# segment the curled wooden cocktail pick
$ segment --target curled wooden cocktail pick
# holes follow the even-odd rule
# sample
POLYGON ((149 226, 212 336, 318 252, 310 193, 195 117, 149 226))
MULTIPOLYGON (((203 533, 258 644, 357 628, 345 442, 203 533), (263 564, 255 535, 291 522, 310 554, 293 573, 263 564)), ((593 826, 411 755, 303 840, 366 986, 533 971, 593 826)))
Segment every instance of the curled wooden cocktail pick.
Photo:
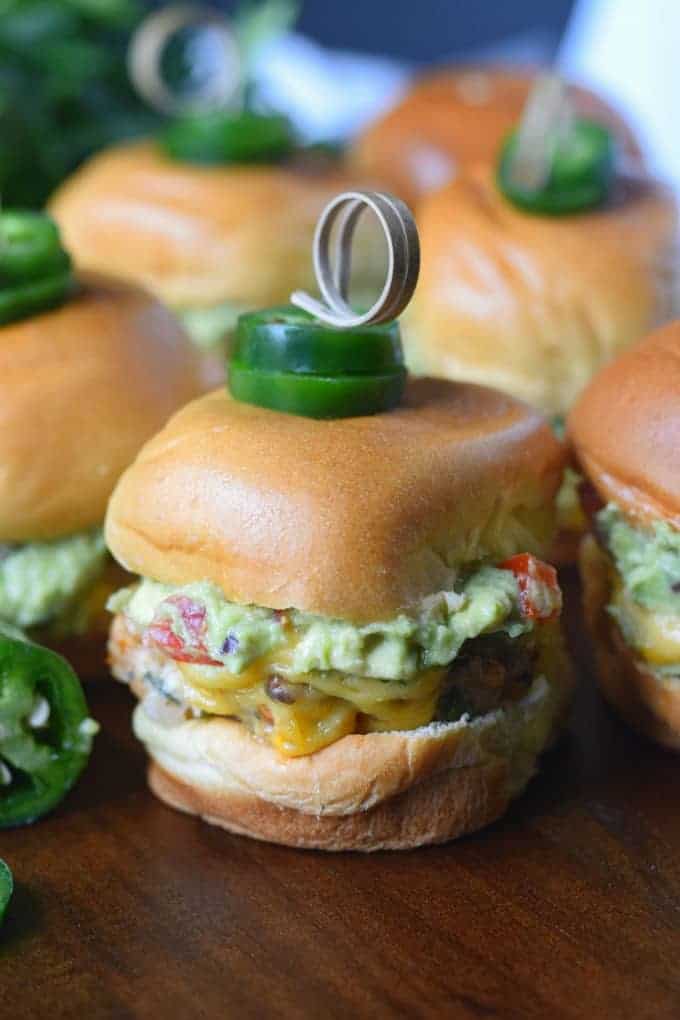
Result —
POLYGON ((155 109, 165 114, 178 114, 225 109, 233 100, 241 87, 241 62, 239 48, 229 20, 218 11, 208 7, 179 4, 166 7, 148 16, 139 26, 131 39, 127 55, 128 73, 137 92, 155 109), (221 52, 214 71, 200 89, 189 96, 183 96, 168 85, 162 72, 162 60, 165 49, 173 37, 183 29, 192 27, 209 29, 219 43, 221 52))
POLYGON ((529 191, 539 191, 547 182, 555 152, 561 140, 569 131, 574 116, 565 82, 555 73, 544 73, 538 77, 527 100, 517 134, 517 144, 509 169, 509 181, 514 186, 529 191))
POLYGON ((396 319, 410 301, 417 283, 420 265, 420 249, 417 229, 411 212, 402 201, 387 193, 367 191, 349 191, 336 196, 325 208, 318 222, 313 243, 314 270, 323 301, 298 290, 291 295, 291 302, 323 322, 336 327, 345 328, 382 323, 396 319), (353 237, 359 219, 367 209, 373 212, 382 228, 386 240, 388 259, 386 281, 379 298, 366 313, 357 313, 348 302, 353 237), (334 260, 330 256, 331 238, 335 227, 334 260))

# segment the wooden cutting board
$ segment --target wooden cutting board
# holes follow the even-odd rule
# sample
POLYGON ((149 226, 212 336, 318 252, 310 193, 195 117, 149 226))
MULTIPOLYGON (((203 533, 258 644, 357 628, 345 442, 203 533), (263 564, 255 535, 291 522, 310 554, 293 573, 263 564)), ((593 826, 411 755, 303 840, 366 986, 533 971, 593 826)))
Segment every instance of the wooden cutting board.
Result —
POLYGON ((639 740, 611 715, 595 693, 588 650, 576 610, 577 588, 568 577, 570 643, 580 672, 580 687, 566 740, 544 760, 543 771, 505 819, 485 831, 448 846, 401 854, 327 855, 270 846, 235 837, 167 809, 146 793, 143 754, 129 732, 131 698, 123 687, 103 680, 90 688, 91 709, 103 726, 89 770, 58 814, 28 829, 0 834, 0 853, 12 866, 19 886, 0 939, 0 1020, 94 1020, 297 1017, 479 1017, 661 1020, 680 1016, 680 759, 639 740))

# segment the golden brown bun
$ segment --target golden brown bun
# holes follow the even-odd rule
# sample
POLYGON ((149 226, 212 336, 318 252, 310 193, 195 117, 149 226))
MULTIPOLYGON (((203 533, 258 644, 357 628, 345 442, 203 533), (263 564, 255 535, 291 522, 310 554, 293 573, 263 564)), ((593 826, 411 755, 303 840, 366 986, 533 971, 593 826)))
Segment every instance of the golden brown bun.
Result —
MULTIPOLYGON (((278 843, 329 850, 402 849, 451 839, 486 825, 501 815, 535 772, 537 756, 552 742, 563 718, 573 682, 556 633, 550 674, 537 679, 525 699, 480 718, 452 723, 434 723, 416 730, 347 736, 318 752, 301 758, 286 759, 252 736, 240 722, 218 717, 188 719, 170 728, 152 719, 140 705, 134 714, 134 730, 153 758, 149 783, 156 794, 171 805, 238 833, 278 843)), ((139 692, 143 671, 135 657, 135 642, 128 639, 125 621, 120 615, 114 619, 110 649, 113 674, 139 692)))
POLYGON ((527 548, 543 553, 552 521, 551 504, 563 467, 564 451, 538 414, 495 391, 432 380, 410 382, 403 405, 393 411, 370 417, 320 421, 274 412, 232 400, 226 391, 215 392, 183 408, 146 447, 122 479, 110 503, 106 526, 107 542, 114 556, 131 572, 171 584, 210 579, 233 601, 277 608, 288 607, 350 620, 383 619, 452 583, 452 566, 484 556, 501 558, 527 548))
POLYGON ((671 289, 668 284, 668 262, 676 228, 676 207, 670 193, 652 182, 622 180, 608 207, 581 214, 554 218, 530 215, 514 207, 498 192, 491 169, 479 167, 422 201, 419 212, 422 259, 420 280, 414 299, 402 319, 406 357, 415 372, 493 385, 553 414, 566 412, 596 370, 670 313, 671 289))
MULTIPOLYGON (((142 142, 111 148, 92 159, 71 177, 51 199, 50 210, 60 227, 65 244, 80 266, 138 282, 174 308, 206 307, 228 302, 247 307, 259 307, 287 302, 293 289, 315 287, 311 257, 312 240, 316 222, 325 204, 339 192, 359 183, 339 170, 316 172, 293 167, 251 166, 205 167, 169 160, 154 143, 142 142)), ((384 280, 382 239, 371 236, 356 247, 355 275, 380 288, 384 280)))
POLYGON ((680 322, 674 322, 657 331, 600 373, 584 393, 569 417, 568 434, 582 469, 605 502, 614 501, 630 517, 646 523, 663 518, 680 529, 680 322))
MULTIPOLYGON (((371 125, 356 141, 350 159, 358 173, 373 176, 407 201, 414 202, 422 195, 447 183, 458 171, 478 162, 487 163, 495 161, 501 144, 507 133, 517 125, 535 77, 535 73, 492 67, 467 67, 456 69, 443 69, 420 79, 394 108, 371 125)), ((628 157, 641 164, 640 148, 630 128, 615 110, 587 89, 571 85, 570 92, 578 114, 597 117, 612 128, 628 157)))
POLYGON ((199 391, 193 352, 187 338, 171 314, 142 291, 99 278, 85 278, 78 294, 57 309, 1 327, 0 355, 0 542, 20 542, 55 538, 101 524, 109 496, 117 480, 144 442, 165 423, 170 414, 199 391))
POLYGON ((587 536, 581 545, 580 568, 583 586, 583 603, 586 620, 595 645, 599 681, 603 694, 629 724, 659 744, 674 750, 680 750, 680 684, 658 679, 635 654, 634 650, 626 643, 615 621, 606 610, 611 593, 607 560, 592 536, 587 536))

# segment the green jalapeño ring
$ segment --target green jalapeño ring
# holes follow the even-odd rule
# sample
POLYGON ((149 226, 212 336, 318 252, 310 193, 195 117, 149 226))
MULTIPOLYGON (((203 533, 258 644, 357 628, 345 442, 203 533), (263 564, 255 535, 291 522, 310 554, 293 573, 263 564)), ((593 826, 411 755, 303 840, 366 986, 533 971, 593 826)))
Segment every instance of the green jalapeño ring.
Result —
POLYGON ((152 107, 174 119, 160 135, 159 142, 166 154, 176 160, 205 165, 252 164, 278 163, 286 159, 296 148, 297 141, 290 121, 282 115, 261 113, 244 108, 246 85, 242 79, 242 63, 238 38, 229 20, 220 12, 205 6, 190 7, 185 4, 177 4, 153 13, 142 22, 133 36, 128 51, 128 70, 136 90, 152 107), (219 45, 219 57, 196 89, 184 92, 171 86, 164 75, 163 58, 167 47, 179 33, 188 30, 209 32, 219 45))
POLYGON ((229 374, 229 389, 236 399, 270 409, 317 419, 334 419, 367 415, 389 410, 401 403, 407 372, 403 369, 380 375, 365 375, 323 376, 271 371, 247 367, 236 360, 231 360, 229 374))
POLYGON ((314 418, 336 418, 368 414, 391 409, 401 401, 406 377, 399 327, 393 323, 342 329, 324 324, 303 310, 289 305, 244 315, 239 318, 229 371, 229 389, 236 399, 272 409, 314 418))
POLYGON ((350 417, 387 411, 400 404, 407 379, 399 328, 393 320, 407 304, 418 280, 419 246, 415 224, 407 207, 391 196, 382 193, 346 192, 332 200, 323 212, 317 225, 314 244, 314 267, 324 303, 301 291, 291 295, 292 306, 275 308, 240 316, 229 368, 228 387, 234 399, 268 408, 318 419, 350 417), (385 233, 388 250, 388 276, 381 295, 368 312, 355 312, 348 303, 351 245, 358 219, 366 207, 375 213, 385 233), (337 219, 336 264, 332 267, 329 250, 331 232, 337 219))
POLYGON ((5 210, 0 213, 0 324, 5 324, 54 307, 67 297, 73 286, 71 259, 62 246, 57 226, 46 214, 28 211, 5 210))
POLYGON ((161 143, 164 150, 172 159, 206 165, 249 164, 269 164, 281 162, 290 156, 297 144, 291 122, 285 116, 260 114, 249 111, 238 113, 217 112, 189 115, 177 119, 161 134, 161 143))
POLYGON ((31 823, 53 809, 60 802, 76 781, 88 759, 97 725, 88 716, 88 709, 79 681, 68 663, 55 653, 26 640, 20 632, 0 624, 0 829, 31 823))
POLYGON ((310 375, 381 374, 402 370, 404 363, 399 327, 395 322, 374 326, 367 326, 344 329, 325 325, 303 310, 290 305, 268 309, 244 315, 239 318, 233 348, 233 357, 244 365, 251 368, 310 375))
POLYGON ((601 124, 584 118, 574 118, 564 133, 556 141, 548 167, 546 181, 537 188, 523 186, 513 171, 518 154, 519 136, 517 130, 508 137, 502 149, 497 172, 498 187, 508 200, 527 212, 555 216, 577 213, 596 207, 606 201, 615 178, 615 145, 611 132, 601 124))

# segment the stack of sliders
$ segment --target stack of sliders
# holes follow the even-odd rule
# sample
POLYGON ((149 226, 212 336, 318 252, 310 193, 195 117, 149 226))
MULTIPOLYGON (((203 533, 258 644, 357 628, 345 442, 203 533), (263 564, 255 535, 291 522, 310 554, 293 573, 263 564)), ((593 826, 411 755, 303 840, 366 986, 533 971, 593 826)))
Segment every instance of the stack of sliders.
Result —
MULTIPOLYGON (((493 163, 504 139, 517 124, 537 78, 537 73, 491 65, 440 69, 418 79, 397 105, 369 126, 354 142, 348 158, 358 174, 381 181, 412 204, 416 204, 422 196, 447 184, 458 174, 475 165, 493 163)), ((628 161, 634 165, 642 162, 639 144, 626 121, 596 94, 582 87, 569 85, 569 96, 577 115, 597 118, 607 125, 620 141, 628 161)))
POLYGON ((632 725, 668 748, 680 748, 680 322, 675 322, 649 337, 597 376, 569 416, 568 434, 580 468, 590 484, 584 498, 593 529, 582 545, 581 560, 585 613, 595 642, 601 687, 608 699, 632 725))
MULTIPOLYGON (((539 414, 508 396, 474 385, 405 377, 398 326, 367 323, 349 329, 289 307, 244 316, 239 320, 229 385, 187 405, 142 451, 116 487, 107 514, 106 537, 113 556, 139 580, 112 597, 111 667, 139 698, 133 728, 151 756, 150 787, 165 802, 237 833, 284 844, 333 850, 403 848, 447 840, 491 823, 524 788, 563 720, 572 683, 559 629, 561 595, 554 569, 539 559, 550 546, 565 452, 539 414)), ((405 210, 392 198, 373 196, 380 203, 405 217, 405 210)))
POLYGON ((54 222, 42 214, 4 210, 0 220, 0 619, 69 652, 80 670, 91 672, 101 667, 107 622, 104 606, 112 587, 121 584, 121 574, 107 555, 102 530, 107 501, 118 478, 147 439, 163 425, 172 412, 200 391, 193 347, 174 318, 154 299, 137 289, 102 277, 74 275, 54 222))

